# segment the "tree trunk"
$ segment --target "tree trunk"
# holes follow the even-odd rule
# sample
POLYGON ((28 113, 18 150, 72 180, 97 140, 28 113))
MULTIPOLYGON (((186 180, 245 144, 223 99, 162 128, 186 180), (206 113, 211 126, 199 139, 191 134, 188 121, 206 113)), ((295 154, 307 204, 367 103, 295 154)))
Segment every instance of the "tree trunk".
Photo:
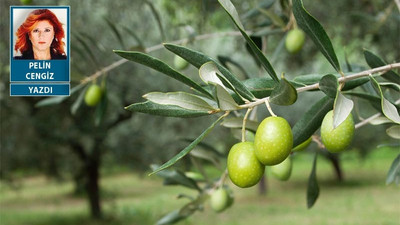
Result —
POLYGON ((267 191, 267 183, 266 174, 264 174, 261 179, 258 186, 259 195, 266 195, 267 191))
POLYGON ((86 189, 88 197, 89 197, 89 201, 91 213, 92 218, 99 219, 102 217, 102 213, 100 201, 100 197, 99 178, 99 164, 100 166, 98 154, 93 156, 89 161, 87 167, 87 182, 86 189))

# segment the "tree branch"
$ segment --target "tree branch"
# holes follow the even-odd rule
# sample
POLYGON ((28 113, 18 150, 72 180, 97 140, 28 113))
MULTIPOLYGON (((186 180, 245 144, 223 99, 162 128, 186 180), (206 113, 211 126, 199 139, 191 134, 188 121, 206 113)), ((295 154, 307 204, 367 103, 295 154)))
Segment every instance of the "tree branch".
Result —
MULTIPOLYGON (((81 84, 84 84, 94 80, 101 76, 109 71, 110 71, 129 61, 129 60, 125 59, 121 59, 101 69, 93 74, 92 74, 81 81, 81 84)), ((229 32, 212 33, 200 35, 195 37, 192 40, 201 40, 213 38, 217 37, 230 36, 239 36, 242 34, 238 31, 227 31, 229 32)), ((164 48, 163 44, 157 44, 159 45, 152 46, 144 49, 144 52, 147 53, 155 51, 164 48)), ((170 43, 175 44, 180 44, 185 43, 191 40, 191 39, 187 38, 183 38, 185 39, 182 39, 170 42, 170 43)))
MULTIPOLYGON (((395 68, 400 68, 400 62, 396 62, 398 63, 389 64, 385 66, 375 68, 350 75, 349 76, 341 77, 337 80, 341 83, 344 83, 351 80, 377 73, 382 73, 386 72, 395 68)), ((250 108, 262 104, 266 101, 269 100, 269 96, 261 99, 257 99, 256 101, 247 103, 240 106, 240 108, 250 108)), ((311 90, 319 89, 319 83, 314 84, 298 88, 295 90, 299 93, 311 90)))

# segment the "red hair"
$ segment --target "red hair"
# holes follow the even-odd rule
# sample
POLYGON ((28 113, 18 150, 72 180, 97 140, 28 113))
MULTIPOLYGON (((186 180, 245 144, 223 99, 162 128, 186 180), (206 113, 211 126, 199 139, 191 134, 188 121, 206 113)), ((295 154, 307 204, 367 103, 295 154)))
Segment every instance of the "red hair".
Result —
POLYGON ((64 47, 65 43, 61 40, 66 36, 62 27, 62 23, 58 19, 54 13, 47 9, 38 9, 31 12, 28 16, 24 22, 18 29, 16 33, 17 38, 15 48, 16 52, 20 51, 23 55, 26 52, 32 51, 32 44, 29 40, 29 33, 33 28, 37 22, 41 21, 46 20, 53 26, 54 30, 55 36, 51 45, 51 49, 52 53, 60 54, 65 55, 64 47))

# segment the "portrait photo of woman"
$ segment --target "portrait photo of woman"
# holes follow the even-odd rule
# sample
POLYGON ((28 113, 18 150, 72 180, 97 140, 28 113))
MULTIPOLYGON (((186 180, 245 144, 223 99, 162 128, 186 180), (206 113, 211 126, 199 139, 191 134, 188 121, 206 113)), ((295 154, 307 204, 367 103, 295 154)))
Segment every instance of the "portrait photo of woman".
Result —
POLYGON ((65 32, 63 28, 63 25, 57 17, 55 13, 48 9, 36 9, 31 12, 28 15, 16 31, 16 39, 14 49, 14 59, 43 60, 60 60, 67 59, 65 43, 63 39, 65 39, 65 32))

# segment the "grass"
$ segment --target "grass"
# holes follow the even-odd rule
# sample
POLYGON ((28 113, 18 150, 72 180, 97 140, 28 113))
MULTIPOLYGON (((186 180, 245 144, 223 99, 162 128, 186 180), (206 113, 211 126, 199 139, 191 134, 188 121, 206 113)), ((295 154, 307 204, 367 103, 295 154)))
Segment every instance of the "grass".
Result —
MULTIPOLYGON (((400 224, 400 191, 399 186, 393 185, 385 186, 386 174, 392 161, 400 151, 382 148, 377 150, 364 161, 360 160, 355 153, 351 151, 342 155, 345 181, 340 183, 336 182, 332 167, 325 159, 320 156, 317 165, 317 174, 320 187, 320 196, 312 209, 306 209, 306 193, 307 181, 311 166, 312 154, 298 154, 294 159, 294 168, 291 179, 286 182, 280 182, 273 179, 268 179, 268 193, 265 197, 257 195, 257 187, 245 189, 235 188, 232 184, 235 196, 235 202, 233 206, 221 214, 214 213, 206 204, 204 212, 196 212, 193 216, 178 224, 185 225, 207 225, 212 224, 223 225, 262 224, 329 224, 373 225, 377 224, 388 225, 400 224)), ((77 224, 94 225, 139 225, 154 224, 164 214, 185 204, 188 200, 182 199, 176 199, 177 194, 182 193, 194 195, 194 191, 177 186, 162 186, 162 180, 156 177, 139 176, 133 173, 119 173, 105 175, 101 181, 103 192, 103 208, 106 216, 104 220, 98 221, 90 219, 86 200, 72 196, 73 186, 71 182, 60 183, 48 180, 40 176, 25 178, 20 181, 21 189, 12 189, 4 183, 0 183, 0 225, 73 225, 77 224)))

